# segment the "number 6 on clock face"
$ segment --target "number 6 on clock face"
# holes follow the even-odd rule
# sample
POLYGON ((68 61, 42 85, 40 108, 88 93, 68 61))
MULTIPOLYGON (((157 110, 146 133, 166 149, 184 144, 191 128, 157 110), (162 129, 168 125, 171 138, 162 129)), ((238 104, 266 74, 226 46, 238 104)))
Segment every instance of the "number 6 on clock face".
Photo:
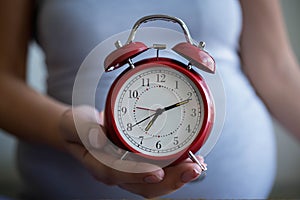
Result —
POLYGON ((194 74, 194 72, 186 70, 186 65, 168 58, 152 58, 135 63, 136 68, 126 70, 113 84, 108 97, 106 115, 110 120, 107 121, 107 126, 113 128, 108 130, 108 135, 115 143, 123 148, 155 160, 174 159, 176 160, 189 150, 198 150, 203 144, 207 138, 212 127, 214 115, 213 106, 209 90, 201 76, 194 74))

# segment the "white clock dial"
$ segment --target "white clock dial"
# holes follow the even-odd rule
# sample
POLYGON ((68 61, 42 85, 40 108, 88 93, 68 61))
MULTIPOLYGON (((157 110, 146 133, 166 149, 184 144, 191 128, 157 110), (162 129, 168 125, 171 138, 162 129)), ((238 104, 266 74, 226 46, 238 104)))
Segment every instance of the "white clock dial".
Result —
POLYGON ((149 156, 169 156, 177 153, 187 148, 197 136, 201 128, 204 116, 203 101, 199 91, 195 84, 185 75, 175 69, 162 65, 157 65, 142 70, 136 73, 125 81, 117 94, 114 109, 114 113, 117 128, 122 139, 129 148, 149 156))

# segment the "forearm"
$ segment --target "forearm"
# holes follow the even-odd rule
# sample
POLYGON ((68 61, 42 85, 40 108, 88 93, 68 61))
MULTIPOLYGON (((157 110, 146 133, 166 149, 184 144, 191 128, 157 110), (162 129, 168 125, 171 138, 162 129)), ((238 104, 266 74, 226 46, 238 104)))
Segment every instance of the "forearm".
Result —
POLYGON ((10 1, 1 1, 0 11, 1 15, 0 20, 0 25, 1 29, 0 34, 0 92, 1 96, 0 105, 0 128, 1 128, 18 137, 28 141, 41 143, 62 149, 62 140, 59 133, 58 126, 59 118, 65 107, 59 103, 36 92, 28 87, 25 82, 26 72, 26 64, 28 44, 31 39, 34 21, 34 9, 35 3, 31 0, 14 0, 10 1))
POLYGON ((287 128, 292 133, 300 139, 300 105, 299 101, 300 97, 300 70, 295 56, 293 53, 289 43, 282 16, 279 2, 271 0, 252 1, 250 0, 241 0, 241 4, 243 9, 243 16, 244 24, 241 39, 241 55, 243 63, 243 68, 257 92, 275 118, 287 128))
POLYGON ((287 62, 282 61, 282 63, 277 63, 273 65, 269 64, 264 64, 260 71, 256 73, 246 68, 244 69, 246 74, 248 75, 256 91, 268 108, 270 112, 274 117, 277 120, 295 136, 300 140, 300 125, 299 121, 300 117, 300 105, 299 101, 300 97, 300 72, 297 65, 289 60, 285 61, 287 62), (286 71, 284 70, 286 67, 286 71))
MULTIPOLYGON (((273 85, 271 81, 269 86, 272 87, 279 88, 272 94, 267 95, 263 96, 264 100, 267 104, 271 112, 276 119, 300 140, 300 125, 299 121, 300 117, 300 74, 298 65, 297 67, 290 71, 289 74, 284 75, 274 76, 273 85)), ((282 64, 283 69, 287 65, 293 65, 293 63, 288 63, 282 64)))
POLYGON ((63 149, 62 141, 59 131, 59 122, 61 114, 67 109, 67 106, 62 104, 31 89, 21 80, 12 76, 2 73, 0 76, 0 92, 1 96, 0 107, 0 127, 19 138, 30 142, 34 142, 49 145, 56 148, 63 149))

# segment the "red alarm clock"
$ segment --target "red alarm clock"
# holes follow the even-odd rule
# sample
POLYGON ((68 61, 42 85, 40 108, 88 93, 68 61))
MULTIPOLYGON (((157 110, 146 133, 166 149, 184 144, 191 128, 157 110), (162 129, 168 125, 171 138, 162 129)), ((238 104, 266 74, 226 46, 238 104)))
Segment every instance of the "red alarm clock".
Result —
POLYGON ((215 64, 214 60, 204 49, 205 43, 200 41, 200 45, 195 45, 192 40, 188 29, 184 22, 178 18, 164 15, 151 15, 142 18, 136 22, 132 29, 126 44, 123 47, 118 40, 116 43, 117 49, 110 53, 106 58, 104 62, 105 71, 108 72, 124 66, 124 70, 116 79, 109 90, 105 110, 105 125, 107 132, 108 138, 119 147, 153 161, 167 161, 171 160, 171 164, 179 161, 198 151, 203 145, 208 137, 214 124, 215 113, 214 102, 209 87, 201 75, 194 70, 195 67, 208 73, 215 73, 215 64), (155 20, 171 21, 180 25, 184 33, 186 40, 174 46, 172 50, 187 60, 187 65, 173 58, 159 56, 159 51, 165 51, 165 45, 159 43, 148 48, 143 42, 133 42, 138 27, 143 23, 155 20), (136 57, 151 49, 155 49, 153 56, 137 60, 133 62, 132 58, 136 57))

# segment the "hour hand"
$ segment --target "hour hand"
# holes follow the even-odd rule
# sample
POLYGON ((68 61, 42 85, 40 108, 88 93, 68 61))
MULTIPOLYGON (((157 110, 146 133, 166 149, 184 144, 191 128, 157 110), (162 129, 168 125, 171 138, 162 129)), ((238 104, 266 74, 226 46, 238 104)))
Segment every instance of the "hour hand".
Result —
POLYGON ((152 119, 150 120, 145 129, 145 131, 148 131, 150 129, 154 122, 157 118, 159 115, 156 113, 152 119))
POLYGON ((164 112, 164 109, 157 109, 155 114, 151 120, 150 120, 145 129, 145 131, 148 131, 152 126, 155 121, 158 117, 160 115, 164 112))

